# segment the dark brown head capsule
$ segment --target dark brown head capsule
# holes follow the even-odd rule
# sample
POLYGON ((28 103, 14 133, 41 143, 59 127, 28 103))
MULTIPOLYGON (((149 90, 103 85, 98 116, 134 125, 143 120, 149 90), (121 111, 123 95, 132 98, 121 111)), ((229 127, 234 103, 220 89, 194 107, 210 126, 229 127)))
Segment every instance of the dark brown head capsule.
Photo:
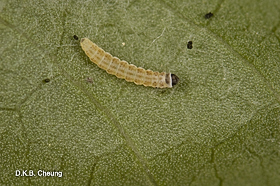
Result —
POLYGON ((176 85, 179 81, 179 79, 175 74, 171 74, 172 84, 172 86, 176 85))

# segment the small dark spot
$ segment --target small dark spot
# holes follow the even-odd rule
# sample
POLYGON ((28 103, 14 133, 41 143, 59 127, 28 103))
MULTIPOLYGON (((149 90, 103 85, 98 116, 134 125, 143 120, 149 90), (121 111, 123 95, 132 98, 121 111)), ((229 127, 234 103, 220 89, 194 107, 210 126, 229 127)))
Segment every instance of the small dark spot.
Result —
POLYGON ((75 35, 72 37, 76 40, 78 40, 79 39, 77 35, 75 35))
POLYGON ((187 44, 187 48, 190 49, 192 49, 193 48, 192 43, 192 41, 189 41, 187 44))
POLYGON ((208 19, 212 17, 213 15, 214 14, 210 12, 206 14, 205 14, 204 18, 205 16, 205 19, 208 19))
POLYGON ((47 78, 42 81, 45 83, 47 83, 51 81, 49 80, 51 79, 47 78))
POLYGON ((172 86, 176 85, 179 81, 179 79, 175 74, 171 74, 172 84, 172 86))
POLYGON ((169 84, 170 82, 169 74, 171 73, 167 73, 165 79, 166 84, 169 84))
POLYGON ((93 84, 93 79, 90 77, 88 77, 84 80, 87 82, 93 84))

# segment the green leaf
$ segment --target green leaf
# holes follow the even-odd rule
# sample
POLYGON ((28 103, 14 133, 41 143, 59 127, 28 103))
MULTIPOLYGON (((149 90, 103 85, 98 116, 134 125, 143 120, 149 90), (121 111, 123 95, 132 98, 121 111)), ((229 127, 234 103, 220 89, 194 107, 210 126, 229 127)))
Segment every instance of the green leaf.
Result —
POLYGON ((120 1, 112 0, 94 1, 9 1, 5 0, 0 2, 0 52, 0 119, 0 155, 1 185, 82 185, 280 185, 280 80, 280 23, 280 0, 260 1, 245 0, 233 1, 120 1), (180 83, 171 89, 158 89, 136 85, 108 74, 91 62, 82 50, 78 42, 72 38, 74 34, 80 38, 87 37, 111 54, 138 66, 151 70, 172 72, 180 78, 180 83), (62 177, 42 175, 43 171, 62 172, 62 177), (17 172, 27 170, 27 175, 16 176, 17 172), (203 15, 213 12, 213 17, 206 19, 203 15), (187 44, 191 40, 194 48, 188 49, 187 44))

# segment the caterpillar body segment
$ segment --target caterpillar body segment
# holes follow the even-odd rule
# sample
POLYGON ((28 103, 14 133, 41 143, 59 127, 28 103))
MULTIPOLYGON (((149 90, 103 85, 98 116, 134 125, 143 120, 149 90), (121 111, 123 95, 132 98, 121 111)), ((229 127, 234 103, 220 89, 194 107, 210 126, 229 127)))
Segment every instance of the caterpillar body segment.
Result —
POLYGON ((152 71, 150 70, 146 70, 140 67, 136 67, 135 65, 127 63, 126 61, 121 61, 118 57, 114 57, 110 54, 106 52, 91 41, 87 38, 82 38, 80 42, 82 48, 90 59, 93 62, 101 68, 107 71, 107 73, 117 76, 119 78, 124 79, 129 82, 133 82, 138 85, 150 86, 156 88, 171 88, 178 83, 179 79, 176 75, 170 73, 160 72, 162 73, 152 71))

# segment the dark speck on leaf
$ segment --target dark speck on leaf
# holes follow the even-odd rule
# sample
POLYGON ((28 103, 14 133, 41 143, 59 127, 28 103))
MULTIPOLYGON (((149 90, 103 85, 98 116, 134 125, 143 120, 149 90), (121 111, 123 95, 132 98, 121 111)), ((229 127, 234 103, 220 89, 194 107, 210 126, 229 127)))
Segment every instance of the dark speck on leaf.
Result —
POLYGON ((47 78, 42 81, 45 83, 47 83, 51 81, 49 80, 51 79, 47 78))
POLYGON ((205 19, 208 19, 212 17, 213 15, 214 14, 210 12, 206 14, 205 14, 204 18, 205 16, 205 19))
POLYGON ((80 39, 77 37, 79 36, 74 35, 73 38, 76 40, 80 39))
POLYGON ((93 84, 93 79, 90 77, 88 77, 84 80, 87 82, 93 84))
POLYGON ((187 48, 190 49, 192 49, 193 48, 192 43, 192 41, 189 41, 187 44, 187 48))

